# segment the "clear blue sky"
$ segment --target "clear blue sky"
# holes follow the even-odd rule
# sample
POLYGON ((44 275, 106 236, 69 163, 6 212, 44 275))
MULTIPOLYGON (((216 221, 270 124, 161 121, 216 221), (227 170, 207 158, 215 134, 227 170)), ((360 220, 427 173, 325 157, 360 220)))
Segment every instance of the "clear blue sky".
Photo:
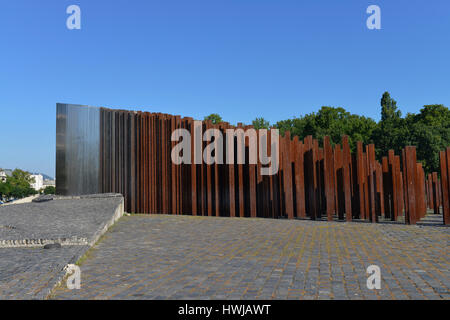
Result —
POLYGON ((219 113, 226 121, 250 123, 258 115, 272 122, 318 110, 322 105, 341 106, 351 112, 379 119, 379 103, 382 93, 389 90, 403 112, 417 112, 425 104, 441 103, 450 107, 450 1, 446 0, 344 0, 292 0, 189 0, 69 0, 2 0, 0 7, 0 137, 0 167, 38 171, 54 176, 55 160, 55 103, 59 102, 151 111, 192 116, 199 119, 213 112, 219 113), (367 30, 366 25, 366 8, 372 4, 380 5, 382 15, 382 30, 367 30), (82 30, 66 29, 66 8, 72 4, 80 5, 82 13, 82 30))

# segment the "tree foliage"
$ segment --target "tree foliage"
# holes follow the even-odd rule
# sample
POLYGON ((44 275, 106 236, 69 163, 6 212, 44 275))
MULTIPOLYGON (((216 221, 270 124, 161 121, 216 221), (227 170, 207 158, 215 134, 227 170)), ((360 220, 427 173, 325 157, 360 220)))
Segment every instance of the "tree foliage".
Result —
POLYGON ((336 144, 341 143, 342 135, 348 135, 351 148, 354 150, 357 141, 361 141, 366 144, 372 142, 372 134, 376 127, 376 122, 372 119, 350 113, 341 108, 324 106, 316 113, 311 113, 299 118, 295 118, 277 122, 276 126, 282 135, 287 130, 291 131, 291 135, 297 135, 302 139, 310 134, 322 143, 323 136, 330 136, 332 144, 336 144))
POLYGON ((213 123, 211 124, 218 124, 222 122, 223 122, 223 121, 220 115, 215 113, 209 115, 205 117, 204 116, 204 120, 209 120, 213 123))
POLYGON ((330 136, 332 144, 341 143, 342 135, 348 135, 351 149, 355 150, 357 141, 361 141, 365 144, 374 143, 378 160, 388 154, 388 150, 393 149, 398 156, 406 145, 413 145, 417 147, 417 160, 423 163, 426 172, 439 171, 439 151, 450 145, 450 111, 445 105, 426 105, 416 114, 408 113, 404 118, 396 102, 386 91, 382 96, 380 103, 381 111, 381 118, 378 123, 370 118, 349 113, 345 109, 338 107, 323 106, 318 112, 277 122, 276 126, 282 135, 287 130, 301 139, 311 135, 322 143, 323 136, 330 136))
POLYGON ((26 197, 37 193, 37 191, 31 188, 30 184, 34 182, 34 178, 32 178, 28 172, 23 171, 19 169, 15 169, 12 173, 12 175, 7 177, 6 182, 0 184, 0 197, 3 198, 10 198, 8 197, 21 198, 26 197))
POLYGON ((256 119, 252 121, 252 124, 255 129, 269 129, 270 125, 269 121, 266 120, 262 117, 257 117, 256 119))
POLYGON ((56 192, 56 188, 53 186, 48 186, 43 190, 45 191, 43 191, 45 195, 54 195, 56 192))

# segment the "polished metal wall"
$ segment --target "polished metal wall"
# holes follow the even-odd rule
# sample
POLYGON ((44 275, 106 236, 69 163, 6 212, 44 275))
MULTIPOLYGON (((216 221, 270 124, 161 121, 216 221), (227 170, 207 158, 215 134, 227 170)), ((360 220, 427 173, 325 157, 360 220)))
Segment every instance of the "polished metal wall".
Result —
POLYGON ((57 194, 66 195, 73 195, 92 194, 101 192, 100 185, 100 108, 67 104, 57 104, 56 143, 56 186, 57 194))

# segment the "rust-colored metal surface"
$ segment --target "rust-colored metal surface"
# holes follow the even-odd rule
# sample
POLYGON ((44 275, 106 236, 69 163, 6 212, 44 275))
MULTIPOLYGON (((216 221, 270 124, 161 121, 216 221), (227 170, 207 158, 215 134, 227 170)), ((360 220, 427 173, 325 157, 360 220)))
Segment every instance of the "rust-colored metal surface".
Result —
MULTIPOLYGON (((427 207, 438 213, 443 206, 444 224, 450 224, 450 147, 440 153, 440 173, 435 172, 426 176, 422 164, 417 163, 415 147, 408 146, 402 150, 401 157, 391 150, 377 162, 374 145, 363 146, 362 142, 356 142, 354 153, 350 150, 349 138, 343 135, 341 144, 332 145, 329 137, 323 137, 323 144, 309 135, 303 141, 287 132, 280 136, 278 148, 272 139, 271 130, 256 130, 251 126, 232 126, 227 123, 213 124, 209 121, 200 121, 160 113, 138 112, 100 108, 98 113, 99 147, 99 192, 118 192, 125 196, 125 211, 135 213, 184 214, 210 216, 285 218, 338 219, 349 221, 356 219, 378 222, 381 217, 395 221, 405 212, 405 223, 414 224, 426 215, 427 207), (182 141, 187 143, 191 152, 190 163, 178 164, 172 161, 172 149, 182 141), (273 164, 261 163, 261 153, 271 156, 273 151, 278 154, 279 170, 273 175, 262 175, 261 170, 273 164), (190 135, 186 142, 178 133, 174 133, 176 129, 185 129, 190 135), (250 161, 251 150, 257 150, 256 162, 250 161), (223 159, 218 158, 219 149, 223 150, 223 159), (267 147, 261 149, 261 144, 267 140, 267 147), (217 138, 216 133, 220 133, 222 138, 217 138), (226 148, 229 142, 233 148, 226 148)), ((72 153, 60 154, 58 158, 67 162, 72 153)), ((78 181, 60 180, 74 186, 78 181)), ((66 170, 65 165, 58 165, 59 171, 66 170)), ((58 123, 58 128, 64 128, 64 123, 58 123)), ((67 190, 61 184, 58 190, 67 190)), ((60 140, 70 141, 71 136, 60 140)), ((58 172, 59 176, 64 176, 65 172, 58 172)))

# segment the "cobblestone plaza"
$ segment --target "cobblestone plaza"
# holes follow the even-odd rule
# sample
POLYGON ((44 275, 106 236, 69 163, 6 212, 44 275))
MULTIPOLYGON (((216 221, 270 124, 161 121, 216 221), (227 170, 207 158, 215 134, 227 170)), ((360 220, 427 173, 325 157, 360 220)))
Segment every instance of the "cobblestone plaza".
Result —
POLYGON ((449 228, 432 223, 442 217, 430 215, 417 226, 386 223, 375 224, 297 220, 278 220, 152 215, 134 215, 121 218, 89 252, 81 265, 81 290, 68 290, 64 283, 53 292, 51 298, 58 299, 450 299, 450 273, 449 228), (381 269, 381 290, 368 290, 366 269, 370 265, 378 265, 381 269))

